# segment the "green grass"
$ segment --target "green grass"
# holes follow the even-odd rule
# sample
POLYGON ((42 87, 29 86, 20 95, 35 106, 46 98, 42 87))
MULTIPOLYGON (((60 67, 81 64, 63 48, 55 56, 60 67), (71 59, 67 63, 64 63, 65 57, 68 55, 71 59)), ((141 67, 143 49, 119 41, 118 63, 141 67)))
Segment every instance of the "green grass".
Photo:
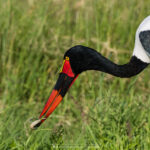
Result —
POLYGON ((150 14, 150 1, 144 0, 128 0, 124 1, 116 0, 94 0, 96 1, 84 0, 73 1, 67 0, 36 0, 0 0, 0 150, 11 149, 19 150, 24 149, 64 149, 68 148, 73 149, 94 149, 98 148, 104 150, 150 150, 150 82, 149 78, 150 72, 149 67, 138 76, 128 79, 121 79, 103 73, 92 71, 86 72, 81 74, 64 99, 52 115, 43 123, 41 127, 33 131, 29 130, 30 118, 37 118, 42 110, 57 79, 63 60, 63 55, 66 50, 75 45, 80 44, 94 48, 113 61, 122 64, 128 62, 132 54, 132 50, 134 46, 134 38, 136 29, 141 21, 150 14))

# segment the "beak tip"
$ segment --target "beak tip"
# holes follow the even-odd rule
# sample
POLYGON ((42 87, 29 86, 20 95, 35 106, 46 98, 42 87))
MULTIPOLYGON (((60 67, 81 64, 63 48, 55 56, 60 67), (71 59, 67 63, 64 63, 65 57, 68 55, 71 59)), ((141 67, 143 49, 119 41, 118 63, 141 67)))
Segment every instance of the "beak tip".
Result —
POLYGON ((40 119, 38 120, 37 120, 31 123, 30 127, 31 129, 35 129, 39 127, 41 125, 42 121, 40 119))

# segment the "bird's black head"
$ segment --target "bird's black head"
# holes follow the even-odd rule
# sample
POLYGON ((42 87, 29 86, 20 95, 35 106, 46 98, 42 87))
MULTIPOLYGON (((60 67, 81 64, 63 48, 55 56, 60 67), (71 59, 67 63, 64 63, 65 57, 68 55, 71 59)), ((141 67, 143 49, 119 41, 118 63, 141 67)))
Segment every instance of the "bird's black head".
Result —
POLYGON ((83 70, 83 65, 87 64, 86 63, 85 61, 87 60, 87 56, 85 59, 86 52, 84 52, 83 46, 75 46, 71 48, 67 51, 66 52, 64 55, 64 59, 65 61, 66 57, 68 57, 70 62, 71 66, 72 69, 75 74, 80 74, 83 70))
POLYGON ((65 53, 64 58, 65 59, 66 57, 69 58, 70 63, 72 70, 75 74, 76 75, 77 75, 84 71, 89 70, 100 70, 100 66, 104 65, 106 60, 105 58, 96 51, 95 50, 88 47, 78 45, 76 46, 75 46, 71 48, 65 53), (102 59, 101 64, 100 63, 100 59, 102 59))

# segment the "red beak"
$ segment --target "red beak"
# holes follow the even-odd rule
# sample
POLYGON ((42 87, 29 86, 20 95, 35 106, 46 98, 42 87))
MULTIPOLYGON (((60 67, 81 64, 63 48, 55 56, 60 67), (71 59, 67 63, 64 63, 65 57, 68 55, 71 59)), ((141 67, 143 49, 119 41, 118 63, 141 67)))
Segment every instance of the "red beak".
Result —
POLYGON ((43 110, 39 117, 40 121, 39 121, 37 126, 36 124, 36 127, 40 126, 42 122, 44 122, 51 113, 55 110, 58 105, 62 100, 68 90, 74 82, 75 80, 78 76, 79 75, 75 75, 72 70, 69 60, 69 59, 67 56, 66 59, 64 61, 63 66, 60 73, 59 77, 54 88, 51 93, 51 94, 43 110))

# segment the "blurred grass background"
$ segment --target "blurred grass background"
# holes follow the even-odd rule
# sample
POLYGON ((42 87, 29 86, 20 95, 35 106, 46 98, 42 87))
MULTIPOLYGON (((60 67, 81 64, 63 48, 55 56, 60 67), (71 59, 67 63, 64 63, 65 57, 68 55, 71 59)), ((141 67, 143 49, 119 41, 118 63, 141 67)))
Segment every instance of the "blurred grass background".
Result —
POLYGON ((134 40, 136 29, 142 20, 150 14, 150 1, 146 0, 128 0, 124 1, 116 0, 93 0, 78 0, 74 1, 66 0, 0 0, 0 150, 13 149, 17 150, 24 149, 68 149, 94 149, 98 148, 104 150, 130 150, 135 149, 150 150, 150 144, 150 79, 149 81, 150 71, 149 67, 138 76, 128 79, 121 79, 102 73, 94 71, 89 71, 81 74, 64 99, 55 111, 39 129, 33 131, 29 130, 30 118, 37 118, 42 110, 57 79, 59 71, 63 61, 63 55, 66 50, 73 46, 78 44, 90 47, 95 49, 113 61, 122 64, 128 62, 132 54, 132 50, 134 46, 134 40))

